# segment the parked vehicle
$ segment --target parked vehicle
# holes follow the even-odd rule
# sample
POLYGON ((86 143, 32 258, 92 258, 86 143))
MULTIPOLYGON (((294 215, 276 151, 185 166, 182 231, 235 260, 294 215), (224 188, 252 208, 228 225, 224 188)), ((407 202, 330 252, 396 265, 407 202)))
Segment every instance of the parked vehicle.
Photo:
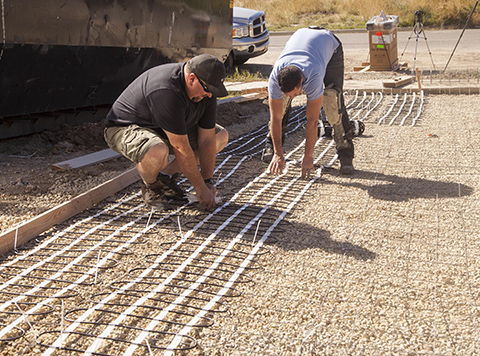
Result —
POLYGON ((266 26, 265 19, 265 12, 239 7, 233 7, 233 24, 232 37, 233 55, 230 59, 236 66, 244 63, 250 59, 261 55, 267 52, 269 44, 269 33, 266 26))

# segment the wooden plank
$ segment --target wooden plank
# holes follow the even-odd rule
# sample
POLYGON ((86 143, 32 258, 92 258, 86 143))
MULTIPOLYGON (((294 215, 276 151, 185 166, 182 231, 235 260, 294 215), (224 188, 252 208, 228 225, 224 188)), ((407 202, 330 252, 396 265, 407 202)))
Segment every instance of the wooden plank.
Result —
POLYGON ((353 69, 354 72, 358 72, 364 69, 366 67, 364 66, 354 66, 353 69))
POLYGON ((418 85, 418 89, 420 90, 422 89, 421 84, 420 72, 419 71, 417 67, 416 69, 416 78, 418 85))
POLYGON ((116 152, 111 149, 106 149, 86 155, 72 159, 57 163, 53 164, 51 168, 60 169, 72 169, 79 168, 106 161, 121 156, 120 154, 116 152))
POLYGON ((118 176, 58 206, 53 208, 30 220, 0 235, 0 254, 3 254, 15 248, 15 238, 17 247, 27 242, 36 237, 43 232, 79 213, 141 179, 135 167, 118 176))
POLYGON ((219 100, 217 105, 219 105, 230 102, 236 102, 236 103, 254 100, 261 99, 266 97, 269 95, 266 93, 250 93, 252 94, 248 94, 229 98, 219 100))
POLYGON ((363 66, 357 66, 352 69, 356 72, 363 72, 370 71, 371 68, 370 65, 365 66, 361 65, 363 66))
POLYGON ((369 71, 371 70, 371 66, 369 65, 367 66, 363 69, 359 71, 360 73, 364 72, 369 71))
POLYGON ((261 87, 251 88, 243 89, 241 90, 241 94, 244 95, 255 93, 268 93, 268 89, 267 86, 263 86, 265 87, 261 87))
POLYGON ((383 82, 383 86, 387 88, 394 88, 408 84, 413 82, 415 77, 413 76, 410 76, 406 77, 398 77, 391 80, 385 81, 383 82))

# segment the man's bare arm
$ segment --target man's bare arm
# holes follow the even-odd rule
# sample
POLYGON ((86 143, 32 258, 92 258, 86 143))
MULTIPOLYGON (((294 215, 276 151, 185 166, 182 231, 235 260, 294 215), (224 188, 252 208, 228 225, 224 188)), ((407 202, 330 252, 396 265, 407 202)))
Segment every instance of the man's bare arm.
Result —
POLYGON ((204 179, 212 178, 215 166, 216 150, 216 145, 215 128, 211 129, 203 129, 199 127, 198 130, 198 152, 199 162, 201 170, 201 174, 204 179))
POLYGON ((197 160, 194 152, 190 145, 187 135, 179 135, 168 132, 166 132, 169 141, 173 148, 180 169, 193 186, 197 193, 197 197, 200 203, 210 209, 215 206, 215 194, 207 186, 202 175, 199 170, 197 160))
POLYGON ((306 115, 307 121, 306 128, 306 132, 305 139, 306 137, 304 157, 302 163, 302 170, 301 177, 309 177, 310 171, 314 169, 313 160, 313 153, 315 145, 317 138, 317 133, 318 121, 323 101, 323 95, 321 97, 312 101, 308 101, 306 107, 306 115))
POLYGON ((285 166, 285 160, 283 155, 282 138, 282 125, 283 103, 282 99, 278 100, 273 99, 269 97, 270 119, 270 132, 274 148, 274 153, 273 157, 268 169, 273 174, 281 174, 285 166))

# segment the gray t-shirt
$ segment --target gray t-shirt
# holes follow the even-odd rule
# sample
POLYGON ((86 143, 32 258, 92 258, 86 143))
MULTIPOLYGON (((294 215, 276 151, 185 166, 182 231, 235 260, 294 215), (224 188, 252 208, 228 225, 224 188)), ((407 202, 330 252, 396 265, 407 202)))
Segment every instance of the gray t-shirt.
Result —
POLYGON ((183 135, 196 125, 205 129, 215 128, 216 114, 216 97, 205 98, 196 104, 188 98, 185 89, 183 70, 183 63, 174 63, 157 66, 144 72, 128 86, 115 102, 107 115, 106 126, 126 126, 134 124, 155 130, 161 137, 166 138, 164 130, 176 134, 183 135))
POLYGON ((292 65, 298 68, 302 71, 303 79, 303 90, 306 94, 308 101, 317 100, 323 93, 324 87, 323 83, 327 65, 339 44, 337 40, 330 31, 323 29, 314 29, 304 28, 296 31, 287 42, 284 49, 277 60, 270 75, 268 85, 268 89, 270 97, 277 100, 282 98, 283 94, 277 82, 277 74, 284 67, 292 65))

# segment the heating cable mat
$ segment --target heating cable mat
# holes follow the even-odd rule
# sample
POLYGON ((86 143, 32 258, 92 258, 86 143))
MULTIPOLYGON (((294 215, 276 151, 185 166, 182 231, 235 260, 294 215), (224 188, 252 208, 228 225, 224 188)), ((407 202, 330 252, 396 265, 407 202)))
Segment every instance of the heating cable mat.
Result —
MULTIPOLYGON (((217 157, 215 176, 221 201, 212 212, 201 210, 197 205, 172 202, 168 210, 154 210, 143 203, 137 186, 131 187, 44 233, 35 240, 4 257, 0 269, 0 338, 4 347, 13 346, 20 354, 60 355, 69 354, 102 355, 167 355, 198 350, 203 330, 212 329, 218 319, 232 314, 228 304, 242 296, 255 285, 255 276, 264 272, 263 261, 269 258, 271 247, 277 243, 277 235, 288 233, 292 227, 289 217, 301 200, 309 198, 312 186, 318 183, 324 173, 337 165, 334 141, 327 137, 320 137, 316 143, 314 156, 316 171, 309 179, 300 179, 299 172, 304 148, 305 106, 297 104, 292 112, 286 137, 293 142, 286 153, 287 169, 283 175, 273 176, 265 171, 266 166, 259 162, 268 127, 262 126, 230 142, 217 157)), ((363 121, 372 125, 414 126, 421 122, 425 101, 423 93, 397 94, 355 91, 346 93, 347 107, 351 119, 363 121)), ((180 183, 187 192, 193 189, 184 178, 180 183)))

